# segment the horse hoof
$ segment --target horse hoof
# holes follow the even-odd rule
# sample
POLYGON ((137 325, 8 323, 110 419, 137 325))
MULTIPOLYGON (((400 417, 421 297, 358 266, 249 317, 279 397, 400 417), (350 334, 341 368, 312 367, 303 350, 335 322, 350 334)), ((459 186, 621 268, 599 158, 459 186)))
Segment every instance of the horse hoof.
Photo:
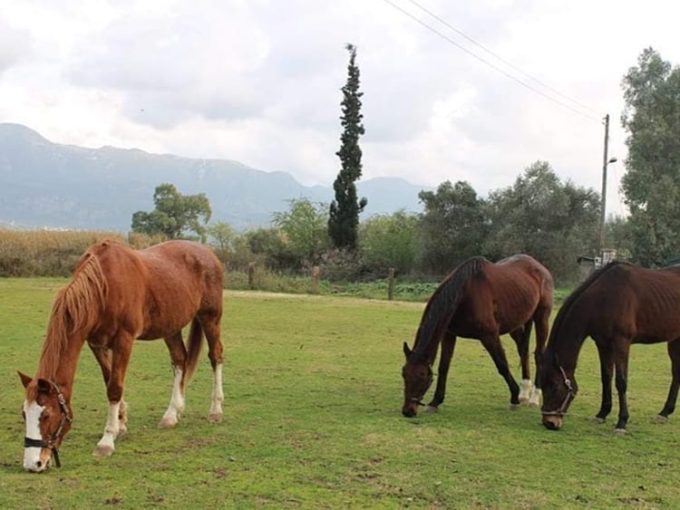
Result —
POLYGON ((210 413, 208 417, 208 421, 211 423, 218 423, 222 422, 223 418, 223 414, 219 413, 210 413))
POLYGON ((606 421, 606 419, 601 417, 597 417, 597 415, 594 419, 595 423, 600 424, 604 424, 606 421))
POLYGON ((98 445, 93 452, 94 457, 109 457, 113 454, 114 450, 114 447, 109 445, 98 445))
POLYGON ((176 419, 170 418, 165 418, 165 417, 159 422, 158 427, 164 429, 170 429, 176 427, 176 426, 178 422, 176 419))
POLYGON ((622 436, 626 434, 626 429, 619 428, 615 428, 614 430, 614 434, 617 435, 622 436))
POLYGON ((125 424, 121 424, 119 427, 119 430, 117 438, 119 438, 127 434, 128 430, 127 426, 125 424))
POLYGON ((667 416, 657 415, 655 418, 656 423, 663 424, 668 423, 669 419, 667 416))
POLYGON ((431 413, 435 413, 438 412, 438 406, 428 405, 425 410, 425 412, 431 413))

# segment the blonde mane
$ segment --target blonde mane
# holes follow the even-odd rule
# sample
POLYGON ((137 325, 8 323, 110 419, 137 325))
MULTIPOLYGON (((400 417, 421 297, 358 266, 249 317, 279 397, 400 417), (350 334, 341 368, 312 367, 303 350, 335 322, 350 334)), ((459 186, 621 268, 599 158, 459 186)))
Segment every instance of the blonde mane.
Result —
POLYGON ((91 252, 87 252, 78 263, 72 281, 65 287, 59 290, 55 299, 50 317, 46 336, 41 355, 38 372, 40 376, 50 379, 54 378, 57 368, 61 363, 68 362, 63 357, 71 337, 75 335, 86 336, 95 324, 100 312, 104 308, 108 291, 108 285, 97 256, 91 252))

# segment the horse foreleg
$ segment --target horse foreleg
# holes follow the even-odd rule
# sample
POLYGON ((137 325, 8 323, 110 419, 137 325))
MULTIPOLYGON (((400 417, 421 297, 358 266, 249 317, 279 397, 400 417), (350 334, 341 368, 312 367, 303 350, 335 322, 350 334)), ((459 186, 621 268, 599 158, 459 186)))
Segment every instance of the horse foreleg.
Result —
MULTIPOLYGON (((110 378, 111 370, 111 351, 105 347, 99 347, 88 344, 96 359, 100 367, 104 381, 106 387, 110 378)), ((123 398, 121 400, 119 411, 119 435, 124 435, 127 431, 127 423, 128 419, 127 412, 127 406, 123 398)))
POLYGON ((185 365, 187 354, 185 346, 183 342, 181 331, 165 338, 165 341, 171 357, 174 375, 173 385, 170 402, 167 409, 159 423, 159 427, 164 428, 171 428, 176 426, 179 420, 181 414, 185 409, 184 386, 184 381, 185 365))
POLYGON ((496 334, 486 336, 481 339, 482 343, 490 355, 499 373, 504 378, 511 394, 510 404, 512 409, 519 405, 519 388, 509 369, 506 356, 502 346, 498 335, 496 334))
POLYGON ((668 417, 674 412, 678 395, 678 391, 680 386, 680 339, 677 339, 667 344, 668 354, 671 360, 672 366, 672 380, 666 402, 658 417, 661 422, 667 421, 668 417))
POLYGON ((521 363, 522 379, 520 386, 519 401, 524 404, 528 404, 533 391, 533 385, 530 379, 530 375, 529 358, 528 354, 529 350, 529 339, 531 332, 531 324, 529 321, 524 328, 519 328, 511 332, 510 335, 516 343, 517 350, 521 363))
POLYGON ((614 361, 612 353, 611 346, 601 343, 596 341, 599 354, 601 375, 602 393, 601 407, 596 416, 596 418, 600 423, 604 423, 612 408, 612 397, 611 384, 614 368, 614 361))
POLYGON ((456 343, 456 336, 451 333, 447 333, 442 342, 442 346, 441 351, 438 369, 437 385, 434 396, 428 406, 432 411, 437 410, 438 406, 444 401, 445 395, 447 378, 451 360, 453 355, 456 343))
POLYGON ((208 419, 210 422, 217 423, 221 422, 223 417, 223 411, 222 406, 224 398, 222 377, 223 361, 223 347, 220 338, 220 323, 221 313, 217 312, 212 314, 204 314, 199 317, 205 334, 209 349, 208 355, 210 360, 213 372, 213 381, 211 399, 211 404, 208 419))
POLYGON ((111 360, 110 376, 107 382, 107 394, 109 405, 107 420, 103 436, 98 443, 96 448, 94 454, 98 456, 110 456, 113 452, 115 448, 114 443, 121 430, 121 408, 124 408, 122 401, 125 375, 128 366, 133 343, 133 336, 125 334, 118 337, 113 345, 111 360))
POLYGON ((614 343, 614 356, 615 362, 616 384, 619 400, 619 412, 618 421, 614 431, 617 433, 625 433, 629 415, 627 404, 627 375, 629 351, 630 343, 624 339, 620 339, 614 343))

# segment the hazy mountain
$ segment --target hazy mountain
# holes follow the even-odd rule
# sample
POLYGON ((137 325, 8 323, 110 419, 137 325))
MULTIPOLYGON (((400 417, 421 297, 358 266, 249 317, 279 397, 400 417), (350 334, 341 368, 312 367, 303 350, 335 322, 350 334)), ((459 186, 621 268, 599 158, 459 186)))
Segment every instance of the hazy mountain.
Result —
MULTIPOLYGON (((21 125, 0 123, 0 224, 97 229, 129 230, 132 215, 136 210, 152 210, 154 188, 162 182, 173 183, 183 194, 207 193, 213 212, 213 221, 226 221, 238 228, 269 224, 273 212, 287 209, 287 199, 304 197, 316 201, 329 202, 333 196, 331 187, 302 185, 286 172, 266 172, 250 168, 236 161, 180 158, 176 156, 151 154, 140 150, 106 147, 91 149, 52 143, 33 130, 21 125)), ((394 178, 377 178, 358 183, 359 195, 368 197, 368 206, 364 214, 389 213, 402 209, 409 211, 421 210, 417 196, 422 187, 394 178)))

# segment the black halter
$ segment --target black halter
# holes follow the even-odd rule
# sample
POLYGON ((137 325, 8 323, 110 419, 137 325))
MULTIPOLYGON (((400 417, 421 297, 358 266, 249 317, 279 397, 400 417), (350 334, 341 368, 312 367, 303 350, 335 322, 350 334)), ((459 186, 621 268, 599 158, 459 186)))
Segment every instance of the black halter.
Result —
POLYGON ((542 416, 564 416, 566 413, 566 409, 569 403, 573 398, 576 394, 571 381, 567 376, 563 368, 560 365, 559 368, 563 377, 564 383, 568 391, 562 403, 558 409, 553 411, 542 411, 542 416))
POLYGON ((54 445, 60 436, 66 423, 71 423, 72 421, 65 399, 59 387, 56 383, 49 381, 54 388, 57 394, 57 398, 61 414, 61 419, 60 424, 56 431, 52 434, 48 441, 44 441, 43 439, 33 439, 28 437, 24 437, 24 447, 36 447, 49 449, 55 461, 56 466, 60 468, 61 466, 58 448, 54 445))

